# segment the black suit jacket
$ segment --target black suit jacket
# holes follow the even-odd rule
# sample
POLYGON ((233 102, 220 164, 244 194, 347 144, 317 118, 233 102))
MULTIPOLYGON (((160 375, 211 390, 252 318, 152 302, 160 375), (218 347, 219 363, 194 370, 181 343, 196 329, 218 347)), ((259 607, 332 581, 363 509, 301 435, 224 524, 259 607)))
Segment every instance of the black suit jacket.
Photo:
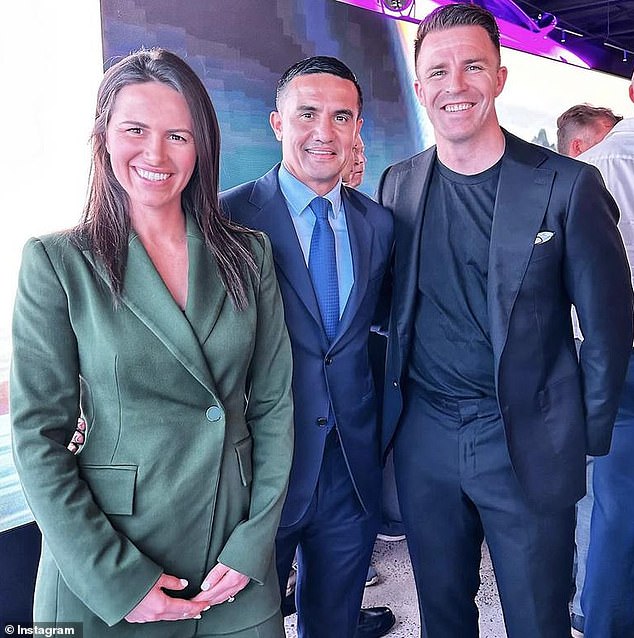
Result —
MULTIPOLYGON (((607 454, 626 367, 632 348, 632 293, 628 263, 617 226, 619 211, 596 169, 506 134, 506 149, 502 162, 490 239, 487 294, 490 335, 493 347, 497 397, 505 428, 508 447, 515 472, 528 498, 538 505, 551 508, 565 507, 577 501, 585 492, 585 455, 607 454), (577 359, 571 325, 571 304, 575 304, 585 338, 577 359)), ((387 169, 380 180, 378 201, 393 211, 395 222, 395 246, 392 276, 392 299, 388 345, 383 431, 384 451, 388 448, 396 430, 402 408, 401 382, 406 374, 415 308, 420 241, 425 201, 436 153, 435 147, 387 169)))

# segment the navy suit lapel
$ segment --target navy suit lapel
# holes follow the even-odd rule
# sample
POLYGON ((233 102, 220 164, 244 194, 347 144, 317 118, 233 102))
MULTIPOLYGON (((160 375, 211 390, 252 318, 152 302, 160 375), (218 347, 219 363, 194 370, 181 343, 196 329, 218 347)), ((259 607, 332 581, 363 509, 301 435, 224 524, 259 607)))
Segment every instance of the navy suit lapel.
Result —
POLYGON ((254 218, 254 226, 267 234, 271 240, 274 258, 278 270, 288 282, 306 307, 309 313, 323 330, 319 308, 303 253, 285 200, 279 188, 277 177, 278 166, 256 181, 249 202, 261 210, 254 218))
POLYGON ((367 289, 371 268, 371 249, 374 231, 371 225, 366 221, 365 212, 354 205, 345 188, 342 188, 342 194, 353 265, 354 282, 341 319, 336 337, 333 345, 341 338, 353 321, 367 289))
POLYGON ((546 159, 546 155, 537 148, 507 134, 507 148, 502 162, 491 231, 488 272, 487 295, 491 337, 497 362, 505 342, 512 309, 527 268, 534 245, 535 238, 541 227, 548 205, 554 177, 553 170, 537 167, 546 159))

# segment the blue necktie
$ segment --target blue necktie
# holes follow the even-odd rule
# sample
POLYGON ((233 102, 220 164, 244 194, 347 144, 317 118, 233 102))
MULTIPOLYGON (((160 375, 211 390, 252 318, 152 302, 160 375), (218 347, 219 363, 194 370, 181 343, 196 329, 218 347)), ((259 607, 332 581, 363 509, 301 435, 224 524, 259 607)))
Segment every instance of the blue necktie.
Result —
POLYGON ((339 297, 334 234, 328 220, 329 201, 321 197, 316 197, 310 202, 310 207, 315 215, 316 220, 311 239, 309 257, 309 270, 320 311, 325 332, 331 343, 336 335, 339 318, 339 297))

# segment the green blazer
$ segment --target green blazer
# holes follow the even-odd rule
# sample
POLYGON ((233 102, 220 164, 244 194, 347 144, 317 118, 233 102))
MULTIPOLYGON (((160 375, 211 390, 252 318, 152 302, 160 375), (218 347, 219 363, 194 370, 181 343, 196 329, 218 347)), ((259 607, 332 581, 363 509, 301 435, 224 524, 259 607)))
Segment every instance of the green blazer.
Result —
POLYGON ((249 306, 244 312, 235 311, 220 281, 214 261, 194 220, 187 218, 189 276, 187 305, 184 313, 174 301, 135 233, 131 233, 122 302, 115 308, 103 270, 88 251, 77 248, 64 233, 29 240, 24 250, 14 314, 11 410, 15 462, 28 502, 43 533, 43 546, 36 587, 34 614, 36 621, 83 621, 85 636, 185 636, 236 631, 256 625, 279 612, 279 590, 273 559, 274 539, 286 491, 292 456, 291 352, 268 237, 254 234, 252 246, 260 274, 249 277, 249 306), (180 595, 190 597, 198 593, 202 580, 218 560, 253 579, 232 603, 212 607, 201 620, 132 624, 122 620, 148 592, 163 571, 189 580, 190 586, 180 595), (88 424, 86 443, 77 457, 66 450, 81 412, 88 424))

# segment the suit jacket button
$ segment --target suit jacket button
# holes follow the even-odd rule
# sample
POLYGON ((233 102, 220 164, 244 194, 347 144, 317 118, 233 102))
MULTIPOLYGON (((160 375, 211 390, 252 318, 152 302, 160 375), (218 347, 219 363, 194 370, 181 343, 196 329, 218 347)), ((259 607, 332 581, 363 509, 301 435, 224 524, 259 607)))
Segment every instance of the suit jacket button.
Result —
POLYGON ((206 417, 208 421, 213 422, 219 421, 221 419, 223 414, 221 408, 218 406, 214 405, 209 407, 206 411, 206 417))
POLYGON ((394 380, 393 383, 393 387, 398 388, 399 384, 398 380, 394 380))
POLYGON ((327 417, 321 417, 317 418, 316 422, 319 427, 323 427, 327 425, 328 421, 327 417))
POLYGON ((325 358, 325 364, 327 365, 331 365, 333 361, 333 359, 329 356, 325 358))

